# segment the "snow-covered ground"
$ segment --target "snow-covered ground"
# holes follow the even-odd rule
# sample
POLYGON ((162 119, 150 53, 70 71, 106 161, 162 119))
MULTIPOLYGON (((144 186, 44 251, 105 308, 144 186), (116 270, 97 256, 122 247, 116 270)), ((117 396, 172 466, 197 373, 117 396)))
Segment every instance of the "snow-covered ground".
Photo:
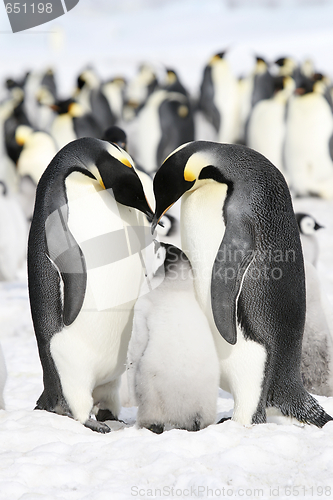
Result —
MULTIPOLYGON (((210 427, 197 433, 175 430, 159 435, 135 427, 136 408, 124 408, 120 416, 127 424, 111 423, 113 433, 99 435, 68 418, 32 409, 42 390, 42 373, 30 316, 26 281, 23 277, 19 282, 0 284, 0 340, 7 364, 8 378, 5 393, 6 411, 0 411, 0 500, 77 500, 128 500, 132 498, 221 498, 232 497, 259 498, 329 498, 333 496, 333 421, 320 430, 314 427, 295 425, 281 417, 270 417, 268 424, 246 427, 231 421, 210 427)), ((19 75, 28 68, 40 68, 46 65, 56 65, 60 87, 64 95, 72 89, 76 73, 87 63, 93 63, 103 78, 120 74, 131 77, 142 60, 175 67, 186 84, 194 94, 198 89, 204 64, 212 54, 227 47, 231 48, 230 56, 237 74, 249 72, 251 65, 251 53, 258 53, 271 59, 290 54, 300 61, 311 55, 317 68, 333 77, 333 1, 314 2, 284 1, 271 8, 262 7, 265 2, 242 1, 242 7, 230 9, 223 0, 133 1, 95 1, 81 0, 75 10, 51 24, 36 28, 28 33, 12 34, 4 10, 0 10, 1 80, 8 75, 19 75)), ((318 270, 322 285, 333 307, 333 202, 307 198, 295 200, 295 210, 310 212, 325 228, 317 232, 320 250, 318 270)), ((218 402, 218 418, 232 415, 233 403, 231 396, 221 390, 218 402)), ((333 398, 319 397, 319 401, 328 413, 333 414, 333 398)))

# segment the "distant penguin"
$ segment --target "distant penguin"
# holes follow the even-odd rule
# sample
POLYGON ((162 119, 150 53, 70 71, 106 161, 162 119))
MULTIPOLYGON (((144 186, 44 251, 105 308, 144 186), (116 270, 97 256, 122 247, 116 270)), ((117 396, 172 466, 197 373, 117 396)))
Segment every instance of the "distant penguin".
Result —
POLYGON ((313 265, 305 260, 306 292, 306 318, 302 344, 302 348, 301 371, 304 387, 311 393, 322 396, 333 396, 333 325, 331 315, 331 305, 323 293, 316 270, 313 265))
POLYGON ((303 213, 296 213, 296 218, 299 228, 304 259, 309 262, 310 262, 315 268, 317 264, 319 251, 319 247, 315 232, 324 227, 319 224, 316 221, 311 215, 303 213))
POLYGON ((37 185, 42 174, 57 152, 57 148, 54 140, 48 133, 40 131, 34 131, 31 127, 22 125, 17 128, 15 137, 18 144, 24 147, 23 148, 17 162, 17 168, 18 172, 21 177, 28 176, 32 179, 36 186, 37 185))
POLYGON ((126 84, 126 80, 121 77, 116 77, 103 83, 101 88, 107 100, 108 100, 109 106, 117 122, 123 118, 123 111, 125 94, 126 84))
POLYGON ((233 74, 229 63, 225 57, 225 52, 221 52, 213 56, 204 70, 203 78, 200 89, 200 96, 198 106, 203 112, 208 121, 213 125, 217 133, 217 140, 220 142, 235 142, 238 136, 238 102, 239 96, 237 79, 233 74))
POLYGON ((209 321, 220 361, 220 386, 232 393, 235 402, 233 420, 246 425, 266 422, 266 407, 277 407, 283 414, 320 427, 332 419, 303 387, 300 371, 302 337, 305 319, 305 286, 304 267, 299 233, 288 187, 281 173, 263 156, 253 150, 240 145, 221 144, 199 141, 184 145, 170 155, 157 172, 154 179, 156 206, 152 229, 166 209, 182 196, 181 219, 182 248, 192 264, 196 296, 209 321))
POLYGON ((68 99, 63 101, 59 101, 51 107, 59 114, 54 120, 51 127, 51 133, 57 145, 58 149, 60 149, 70 142, 78 138, 89 137, 100 138, 102 135, 102 130, 91 113, 85 111, 83 106, 73 99, 68 99))
POLYGON ((125 115, 124 117, 126 120, 133 119, 137 113, 145 103, 150 95, 158 88, 158 82, 156 72, 153 67, 148 64, 144 63, 139 66, 138 71, 134 77, 129 82, 125 90, 125 110, 124 108, 125 115))
POLYGON ((26 260, 26 249, 28 226, 23 211, 18 201, 14 195, 8 192, 4 183, 0 181, 0 272, 0 281, 14 281, 17 277, 20 270, 24 265, 26 260))
POLYGON ((179 77, 177 73, 174 69, 168 68, 166 70, 166 82, 164 86, 164 89, 168 90, 170 92, 178 92, 188 97, 189 96, 187 91, 181 82, 179 77))
POLYGON ((252 110, 248 124, 247 137, 247 145, 265 156, 286 176, 283 157, 283 151, 286 129, 286 123, 285 119, 287 102, 295 89, 295 83, 291 77, 279 77, 275 79, 275 95, 269 99, 265 99, 258 101, 252 110))
MULTIPOLYGON (((277 76, 289 76, 293 78, 297 87, 301 86, 306 78, 307 78, 305 74, 303 74, 301 68, 294 58, 290 57, 281 57, 274 61, 274 64, 277 69, 277 76)), ((306 66, 306 70, 308 69, 306 66)))
POLYGON ((94 138, 83 138, 70 143, 56 155, 41 177, 37 188, 35 208, 28 241, 28 280, 31 311, 43 372, 44 390, 37 402, 36 408, 71 416, 93 430, 105 433, 111 429, 101 421, 117 418, 120 409, 118 394, 120 377, 125 368, 127 349, 132 327, 134 305, 145 277, 145 248, 152 240, 148 238, 150 231, 144 216, 151 218, 153 214, 146 200, 141 183, 135 171, 131 157, 119 147, 94 138), (89 417, 94 410, 97 421, 89 417))
POLYGON ((324 82, 318 81, 313 84, 313 91, 308 92, 301 88, 303 95, 298 93, 289 99, 286 127, 285 155, 286 169, 292 191, 297 196, 315 195, 327 199, 333 199, 333 163, 330 153, 330 146, 333 133, 333 115, 331 107, 324 95, 326 88, 324 82))
POLYGON ((135 306, 133 329, 128 352, 128 376, 138 406, 137 423, 139 427, 145 427, 156 433, 160 433, 169 428, 174 428, 197 431, 215 422, 219 376, 219 364, 213 339, 208 322, 194 295, 193 278, 190 264, 184 253, 175 246, 156 243, 158 249, 155 257, 157 270, 152 279, 152 291, 140 297, 135 306), (154 287, 154 280, 158 280, 158 284, 154 287))
POLYGON ((14 97, 10 97, 0 102, 0 181, 4 182, 7 187, 9 191, 14 192, 17 190, 17 186, 18 178, 15 163, 8 156, 5 142, 4 125, 6 120, 12 113, 16 105, 16 101, 14 97))
POLYGON ((96 74, 92 69, 87 69, 80 74, 77 80, 77 90, 75 94, 75 100, 82 105, 87 113, 91 112, 100 129, 103 130, 115 124, 116 119, 110 107, 108 100, 103 92, 102 84, 96 74))
POLYGON ((191 105, 188 98, 181 93, 177 92, 169 92, 165 90, 157 90, 151 94, 144 106, 140 111, 136 119, 138 123, 136 138, 136 159, 151 176, 169 153, 182 144, 194 139, 194 120, 191 105))
POLYGON ((5 405, 4 396, 3 394, 5 385, 6 384, 7 374, 6 366, 4 356, 0 345, 0 409, 4 410, 5 409, 5 405))
POLYGON ((5 120, 4 125, 5 144, 7 153, 11 160, 16 164, 19 156, 22 150, 22 146, 18 145, 15 138, 16 130, 18 126, 23 125, 31 125, 26 113, 25 108, 25 98, 23 90, 19 87, 15 87, 11 89, 11 93, 15 102, 14 108, 10 116, 5 120))

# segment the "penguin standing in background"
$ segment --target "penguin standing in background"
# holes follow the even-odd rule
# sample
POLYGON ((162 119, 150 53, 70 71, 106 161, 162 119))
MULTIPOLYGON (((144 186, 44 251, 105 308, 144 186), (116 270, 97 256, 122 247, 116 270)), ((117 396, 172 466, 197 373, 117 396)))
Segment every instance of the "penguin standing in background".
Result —
POLYGON ((116 77, 110 80, 109 80, 102 84, 101 89, 107 100, 110 108, 115 118, 116 122, 122 119, 123 115, 124 100, 126 85, 126 80, 121 77, 116 77))
POLYGON ((83 138, 68 144, 56 155, 41 177, 37 188, 35 208, 28 241, 28 280, 31 311, 43 372, 44 390, 37 402, 36 408, 71 416, 93 430, 105 433, 111 429, 101 421, 117 418, 120 409, 118 391, 120 378, 125 368, 127 349, 132 327, 134 305, 145 277, 145 248, 152 240, 148 238, 150 230, 144 216, 151 220, 153 214, 148 204, 140 181, 135 171, 131 157, 118 146, 93 138, 83 138), (94 410, 97 421, 90 417, 94 410))
POLYGON ((51 134, 56 143, 58 150, 62 148, 70 142, 78 138, 89 137, 100 138, 102 135, 102 130, 91 113, 85 112, 84 107, 73 99, 68 99, 63 101, 59 101, 51 108, 59 114, 54 120, 51 127, 51 134))
POLYGON ((36 186, 37 185, 42 174, 57 152, 57 148, 54 140, 48 133, 40 131, 34 131, 31 127, 22 125, 17 128, 15 137, 18 144, 23 147, 22 151, 17 162, 17 168, 18 172, 21 177, 28 176, 32 179, 36 186))
POLYGON ((0 188, 1 192, 0 197, 0 281, 13 281, 17 278, 18 274, 26 262, 26 246, 28 229, 26 219, 22 209, 18 201, 14 195, 8 192, 4 183, 0 181, 0 188))
POLYGON ((273 97, 261 100, 256 104, 252 110, 248 124, 247 135, 247 145, 265 156, 286 176, 283 158, 283 150, 286 126, 285 119, 287 102, 295 89, 295 83, 291 77, 277 77, 275 80, 275 93, 273 97))
POLYGON ((128 352, 128 376, 131 392, 133 391, 138 408, 137 423, 139 427, 145 427, 156 433, 161 433, 170 427, 192 431, 197 431, 215 422, 216 417, 219 374, 219 365, 215 347, 208 322, 194 295, 193 278, 190 264, 184 253, 175 246, 156 242, 157 249, 154 263, 156 270, 151 281, 152 291, 140 297, 135 306, 133 329, 128 352))
POLYGON ((145 63, 140 65, 137 73, 133 79, 129 82, 125 90, 125 101, 124 118, 127 120, 132 120, 144 105, 149 97, 158 87, 158 82, 155 70, 148 64, 145 63))
POLYGON ((194 123, 193 114, 189 100, 186 96, 178 92, 169 92, 165 90, 156 90, 148 99, 144 106, 140 111, 137 117, 137 122, 136 147, 135 156, 138 161, 151 176, 169 153, 182 144, 190 141, 194 139, 194 123))
POLYGON ((155 175, 154 184, 156 207, 152 228, 173 203, 182 197, 181 216, 182 248, 192 264, 196 296, 209 321, 220 361, 220 387, 232 393, 235 402, 233 420, 246 425, 266 422, 266 407, 276 407, 286 416, 320 427, 332 419, 303 387, 300 371, 302 339, 305 319, 305 287, 304 266, 299 233, 288 187, 281 173, 264 157, 255 151, 240 145, 221 144, 198 141, 180 147, 168 157, 155 175))
POLYGON ((238 136, 238 100, 239 99, 237 78, 233 75, 229 62, 225 59, 225 52, 221 52, 213 56, 208 64, 205 68, 203 78, 200 89, 200 96, 198 106, 202 111, 207 119, 214 127, 217 133, 217 140, 220 142, 235 142, 238 136))
POLYGON ((333 133, 333 115, 331 107, 324 95, 327 88, 323 81, 316 81, 309 92, 307 88, 299 88, 289 101, 286 125, 285 156, 286 170, 292 191, 297 196, 315 195, 327 199, 333 199, 333 163, 330 151, 333 133))
POLYGON ((31 125, 25 110, 25 97, 23 89, 10 80, 7 80, 7 87, 10 91, 15 103, 14 109, 8 118, 4 121, 4 131, 6 151, 10 159, 16 164, 23 147, 17 144, 15 137, 17 127, 21 125, 31 125))
POLYGON ((4 410, 5 408, 4 396, 3 395, 5 385, 7 377, 7 373, 5 361, 2 350, 0 345, 0 409, 4 410))
POLYGON ((115 124, 116 119, 110 107, 108 100, 105 96, 99 79, 93 70, 87 69, 79 75, 77 82, 77 90, 75 94, 75 100, 82 105, 87 113, 91 113, 101 130, 103 130, 115 124))
POLYGON ((303 213, 296 213, 296 218, 299 228, 304 260, 310 262, 315 268, 318 260, 319 249, 319 245, 314 232, 324 227, 319 224, 316 221, 311 215, 303 213))

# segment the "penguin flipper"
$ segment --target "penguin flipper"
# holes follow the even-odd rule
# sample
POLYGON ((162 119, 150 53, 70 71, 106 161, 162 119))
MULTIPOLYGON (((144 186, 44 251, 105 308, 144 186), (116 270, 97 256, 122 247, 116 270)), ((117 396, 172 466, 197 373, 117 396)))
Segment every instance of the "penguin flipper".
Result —
POLYGON ((64 210, 61 209, 53 212, 46 225, 46 231, 48 255, 51 262, 58 271, 60 275, 63 286, 63 322, 66 327, 72 324, 81 310, 85 295, 87 278, 86 262, 82 250, 69 230, 64 210))
POLYGON ((60 272, 63 284, 63 292, 64 296, 63 305, 63 321, 65 326, 68 326, 72 324, 81 310, 85 295, 87 278, 86 265, 82 250, 73 238, 75 244, 55 259, 54 263, 60 272))
POLYGON ((225 233, 214 262, 212 273, 211 286, 211 302, 213 315, 216 326, 223 338, 229 343, 233 345, 237 342, 236 315, 236 308, 238 296, 240 292, 243 278, 254 257, 254 239, 252 225, 247 220, 240 218, 227 225, 225 233))

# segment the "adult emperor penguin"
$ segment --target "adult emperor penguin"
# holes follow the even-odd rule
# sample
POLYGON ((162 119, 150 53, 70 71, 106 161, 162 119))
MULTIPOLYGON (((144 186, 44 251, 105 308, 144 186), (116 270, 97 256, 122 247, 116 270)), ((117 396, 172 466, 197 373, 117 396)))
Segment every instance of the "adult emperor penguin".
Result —
POLYGON ((132 327, 133 308, 145 275, 144 262, 144 248, 150 240, 146 237, 150 230, 143 214, 151 219, 153 215, 145 197, 141 183, 135 171, 131 157, 119 147, 94 138, 83 138, 72 142, 58 152, 40 179, 37 189, 35 208, 28 241, 28 274, 31 311, 43 370, 44 390, 35 408, 72 416, 87 427, 100 432, 109 432, 109 426, 89 418, 94 406, 98 408, 97 420, 116 418, 119 411, 118 388, 120 377, 125 368, 127 347, 132 327))
POLYGON ((197 141, 183 145, 168 157, 155 175, 154 182, 156 209, 152 227, 174 202, 182 196, 181 221, 182 247, 191 262, 195 278, 194 284, 197 298, 210 323, 220 360, 221 387, 233 393, 235 402, 233 419, 245 425, 266 422, 266 407, 277 407, 283 414, 320 427, 332 419, 302 385, 300 370, 302 337, 305 318, 305 289, 304 268, 299 233, 289 191, 282 174, 262 155, 244 146, 197 141))
POLYGON ((225 56, 225 52, 220 52, 212 57, 204 70, 203 78, 200 89, 199 107, 203 112, 208 121, 213 125, 217 133, 217 140, 220 142, 234 142, 238 136, 238 100, 239 96, 237 79, 233 74, 229 63, 225 56))
POLYGON ((313 85, 313 90, 308 92, 304 89, 297 89, 298 93, 289 99, 286 126, 285 154, 286 170, 294 194, 300 196, 314 195, 327 199, 333 199, 333 163, 330 148, 332 144, 333 126, 333 116, 331 107, 325 96, 327 88, 325 82, 318 80, 313 85), (300 90, 305 93, 300 95, 300 90))
POLYGON ((145 427, 158 434, 171 427, 194 431, 199 430, 215 422, 217 410, 217 400, 219 376, 219 364, 215 347, 207 319, 195 298, 191 266, 185 254, 176 246, 155 242, 156 248, 153 264, 152 291, 141 296, 136 303, 133 324, 133 330, 128 351, 128 379, 138 408, 137 423, 140 427, 145 427))

